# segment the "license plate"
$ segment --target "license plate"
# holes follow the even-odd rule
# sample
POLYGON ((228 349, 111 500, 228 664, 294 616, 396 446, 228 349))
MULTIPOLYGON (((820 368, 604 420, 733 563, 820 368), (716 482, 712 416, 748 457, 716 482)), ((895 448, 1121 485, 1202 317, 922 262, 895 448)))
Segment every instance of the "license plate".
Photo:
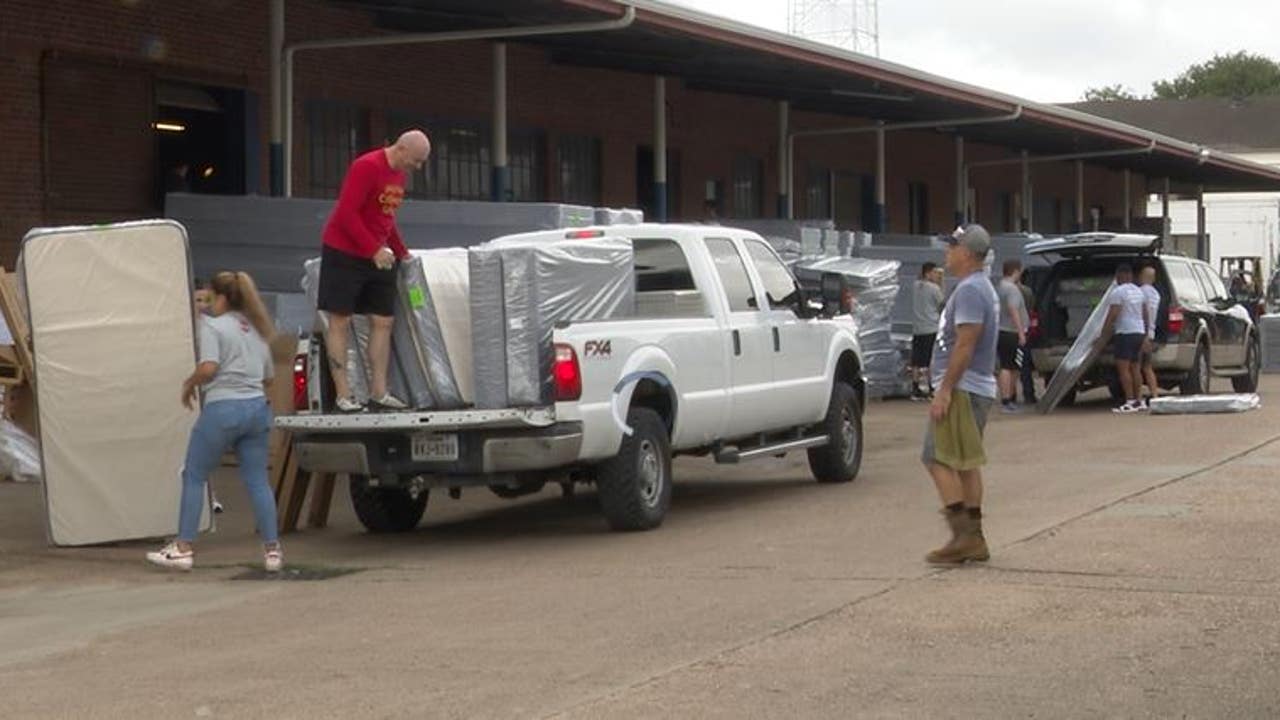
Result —
POLYGON ((459 444, 457 434, 420 433, 412 436, 411 441, 411 453, 413 461, 422 462, 453 462, 459 459, 459 444))

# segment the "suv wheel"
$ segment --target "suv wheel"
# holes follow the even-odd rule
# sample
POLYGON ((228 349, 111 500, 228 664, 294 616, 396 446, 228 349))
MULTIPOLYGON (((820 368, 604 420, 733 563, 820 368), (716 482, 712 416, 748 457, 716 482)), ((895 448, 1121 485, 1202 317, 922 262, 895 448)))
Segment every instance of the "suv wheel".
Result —
POLYGON ((424 489, 416 489, 414 485, 389 487, 371 486, 367 476, 354 474, 350 476, 349 489, 353 507, 358 520, 371 533, 391 533, 406 532, 415 528, 423 516, 430 493, 424 489))
POLYGON ((1238 393, 1251 393, 1256 392, 1259 381, 1261 359, 1256 338, 1249 337, 1246 353, 1246 367, 1248 371, 1247 375, 1237 376, 1232 378, 1233 389, 1238 393))
POLYGON ((1201 395, 1210 393, 1211 375, 1209 349, 1204 343, 1198 343, 1191 368, 1181 384, 1180 390, 1183 395, 1201 395))

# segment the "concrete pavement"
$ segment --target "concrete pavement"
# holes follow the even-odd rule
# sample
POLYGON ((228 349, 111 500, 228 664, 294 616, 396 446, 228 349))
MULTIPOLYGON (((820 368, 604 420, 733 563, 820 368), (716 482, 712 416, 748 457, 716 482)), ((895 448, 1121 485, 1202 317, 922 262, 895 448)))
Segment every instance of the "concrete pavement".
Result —
MULTIPOLYGON (((184 576, 154 572, 140 561, 147 544, 75 550, 44 549, 36 488, 0 484, 0 680, 6 717, 608 717, 1272 717, 1280 714, 1280 635, 1276 464, 1280 459, 1280 407, 1230 417, 1115 417, 1097 402, 1048 416, 999 416, 990 429, 987 515, 993 558, 988 566, 939 571, 923 566, 920 556, 943 539, 936 498, 916 460, 923 406, 885 402, 868 408, 864 472, 852 486, 820 486, 810 480, 801 457, 725 469, 702 461, 679 461, 672 515, 655 533, 608 534, 588 493, 566 502, 550 491, 511 503, 474 491, 458 502, 435 496, 419 531, 394 538, 364 535, 341 500, 332 529, 286 538, 288 561, 362 571, 320 583, 233 581, 256 556, 247 504, 231 476, 218 478, 219 493, 231 508, 220 532, 201 542, 198 571, 184 576)), ((1267 377, 1263 403, 1280 389, 1280 378, 1267 377)))

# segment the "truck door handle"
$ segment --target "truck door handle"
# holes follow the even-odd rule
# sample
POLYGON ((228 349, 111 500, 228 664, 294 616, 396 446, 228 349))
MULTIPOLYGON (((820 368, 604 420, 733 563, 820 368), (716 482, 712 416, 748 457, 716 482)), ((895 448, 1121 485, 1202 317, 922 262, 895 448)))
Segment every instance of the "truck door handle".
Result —
POLYGON ((735 356, 740 356, 742 352, 741 347, 741 339, 739 330, 732 330, 732 336, 735 356))
POLYGON ((779 330, 776 326, 772 328, 773 343, 775 352, 780 352, 780 335, 779 330))

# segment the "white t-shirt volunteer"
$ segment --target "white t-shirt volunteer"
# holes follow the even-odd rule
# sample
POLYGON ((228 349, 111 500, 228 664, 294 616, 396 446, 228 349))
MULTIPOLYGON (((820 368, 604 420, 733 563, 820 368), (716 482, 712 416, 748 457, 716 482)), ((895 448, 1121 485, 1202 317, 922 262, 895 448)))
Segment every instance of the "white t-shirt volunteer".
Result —
POLYGON ((1145 299, 1145 304, 1150 322, 1150 327, 1147 332, 1148 339, 1155 339, 1156 320, 1161 299, 1161 293, 1152 285, 1144 285, 1140 287, 1145 299))
POLYGON ((1109 306, 1120 306, 1120 311, 1115 324, 1115 335, 1144 335, 1146 331, 1143 314, 1146 298, 1141 289, 1133 283, 1118 284, 1111 292, 1107 302, 1109 306))

